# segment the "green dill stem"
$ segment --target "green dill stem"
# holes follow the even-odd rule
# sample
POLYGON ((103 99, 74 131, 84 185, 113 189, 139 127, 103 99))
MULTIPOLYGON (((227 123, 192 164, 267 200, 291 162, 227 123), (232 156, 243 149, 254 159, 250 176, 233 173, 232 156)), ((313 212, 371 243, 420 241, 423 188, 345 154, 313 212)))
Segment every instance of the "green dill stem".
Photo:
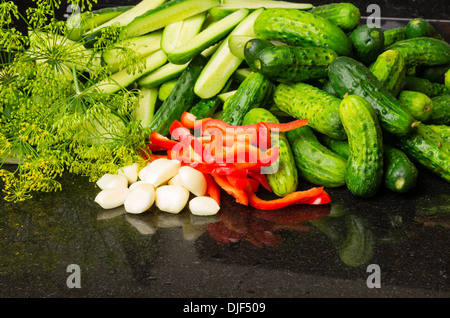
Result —
POLYGON ((81 93, 78 82, 76 69, 75 66, 72 66, 72 70, 74 81, 76 93, 77 95, 81 94, 81 93))

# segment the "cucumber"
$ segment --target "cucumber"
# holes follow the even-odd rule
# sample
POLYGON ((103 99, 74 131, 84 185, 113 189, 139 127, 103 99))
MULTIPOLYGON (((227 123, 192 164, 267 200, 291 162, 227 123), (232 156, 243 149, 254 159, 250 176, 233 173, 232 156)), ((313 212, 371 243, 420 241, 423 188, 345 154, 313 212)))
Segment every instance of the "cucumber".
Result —
POLYGON ((345 32, 350 32, 356 28, 359 24, 361 19, 361 14, 359 9, 354 5, 350 3, 342 2, 344 3, 331 3, 317 6, 308 11, 319 16, 327 19, 339 27, 345 32))
POLYGON ((122 89, 126 88, 130 85, 135 82, 140 78, 164 65, 167 61, 167 56, 161 49, 145 57, 145 67, 136 71, 130 73, 126 68, 117 72, 113 74, 109 77, 95 84, 87 89, 89 92, 98 90, 104 93, 108 94, 112 94, 117 92, 122 89))
POLYGON ((373 62, 377 59, 378 55, 382 53, 384 49, 384 32, 379 28, 365 24, 352 31, 349 37, 353 45, 354 50, 353 51, 354 58, 363 63, 367 65, 373 62))
POLYGON ((339 187, 345 185, 345 173, 347 160, 334 152, 320 143, 310 126, 303 126, 287 132, 286 135, 290 143, 299 175, 304 179, 316 185, 330 187, 339 187))
POLYGON ((265 9, 276 8, 283 8, 301 10, 307 10, 311 9, 314 5, 307 3, 294 3, 289 1, 269 0, 221 0, 222 4, 219 7, 227 9, 238 9, 243 8, 254 9, 267 8, 265 9))
POLYGON ((450 67, 446 72, 444 76, 444 84, 447 89, 450 89, 450 67))
POLYGON ((247 62, 253 60, 253 64, 249 64, 250 68, 274 81, 283 82, 301 82, 318 79, 326 78, 328 73, 328 65, 339 55, 331 49, 319 47, 307 47, 287 45, 281 46, 270 46, 258 52, 255 56, 251 56, 247 62))
POLYGON ((298 119, 308 118, 308 125, 315 130, 328 136, 337 139, 346 139, 347 137, 341 122, 339 114, 339 107, 341 99, 325 92, 309 84, 299 82, 294 84, 290 83, 280 83, 276 88, 273 95, 274 102, 277 107, 291 116, 298 119))
POLYGON ((409 21, 405 27, 406 36, 407 38, 428 37, 436 38, 442 40, 444 40, 442 36, 429 21, 419 17, 420 18, 415 18, 409 21))
POLYGON ((252 72, 253 71, 249 68, 242 68, 238 69, 234 72, 233 79, 235 79, 238 83, 242 83, 252 72))
POLYGON ((132 21, 123 27, 122 31, 125 37, 129 37, 141 35, 163 28, 167 25, 193 16, 202 12, 204 12, 215 6, 220 4, 220 0, 173 0, 164 3, 156 8, 145 13, 137 17, 132 21))
POLYGON ((384 145, 384 150, 383 154, 384 160, 384 185, 393 192, 404 193, 409 191, 416 186, 418 175, 418 171, 416 167, 403 151, 388 145, 384 145))
POLYGON ((299 46, 314 46, 325 47, 333 50, 339 55, 346 55, 350 54, 352 47, 351 42, 345 33, 337 26, 328 20, 306 11, 291 9, 266 9, 256 20, 254 26, 255 33, 257 37, 268 40, 278 40, 288 44, 299 46))
POLYGON ((432 129, 433 131, 437 132, 440 137, 447 142, 450 142, 450 126, 448 125, 442 125, 432 124, 428 124, 428 127, 432 129))
POLYGON ((142 57, 148 56, 150 54, 160 49, 161 34, 160 30, 146 35, 131 38, 115 43, 111 48, 107 48, 102 51, 102 59, 105 64, 108 65, 108 70, 112 73, 117 72, 122 69, 120 60, 122 55, 123 56, 127 49, 132 50, 142 57))
POLYGON ((254 35, 253 26, 256 18, 262 13, 264 9, 257 9, 241 21, 221 43, 207 63, 195 85, 194 91, 200 98, 207 99, 217 95, 223 88, 233 74, 243 61, 243 59, 238 57, 231 53, 228 44, 228 37, 232 35, 254 35))
POLYGON ((67 38, 74 41, 78 41, 82 39, 83 34, 92 29, 104 23, 105 23, 132 8, 134 6, 118 6, 116 7, 111 7, 103 8, 96 10, 77 13, 70 15, 66 22, 67 29, 65 34, 67 38))
POLYGON ((431 98, 434 97, 447 94, 450 94, 450 87, 446 87, 445 85, 437 83, 432 82, 427 79, 414 76, 406 76, 402 84, 401 90, 410 90, 424 93, 426 95, 431 98))
POLYGON ((369 66, 369 69, 390 93, 396 98, 399 94, 406 76, 406 65, 405 61, 403 57, 398 51, 392 50, 387 50, 378 56, 373 64, 369 66))
POLYGON ((195 36, 199 33, 205 20, 206 16, 206 12, 202 12, 197 14, 176 22, 171 23, 165 26, 162 33, 161 44, 161 49, 167 54, 168 54, 178 47, 183 45, 188 42, 195 36))
POLYGON ((244 50, 246 43, 255 38, 253 36, 243 35, 231 35, 228 39, 228 43, 231 53, 236 56, 242 59, 245 59, 244 50))
POLYGON ((391 95, 387 89, 383 85, 367 67, 361 63, 349 57, 338 57, 329 65, 329 79, 334 89, 341 98, 348 94, 357 95, 367 100, 376 111, 382 128, 395 135, 404 135, 410 132, 415 121, 414 117, 406 110, 402 107, 399 101, 391 95))
POLYGON ((445 65, 429 66, 422 66, 416 67, 416 71, 415 74, 417 77, 424 78, 432 82, 432 83, 445 84, 445 74, 450 68, 450 64, 443 64, 445 65))
POLYGON ((429 123, 441 125, 450 125, 450 94, 445 94, 447 95, 442 95, 431 98, 433 104, 433 108, 431 112, 431 114, 429 118, 429 123))
POLYGON ((400 40, 387 48, 399 51, 405 59, 406 64, 413 67, 420 65, 430 66, 446 64, 450 63, 450 44, 442 40, 428 37, 421 37, 417 38, 407 39, 401 41, 400 40))
POLYGON ((142 87, 155 87, 170 80, 174 79, 179 77, 182 72, 186 69, 189 63, 184 64, 180 65, 168 62, 152 72, 138 80, 138 85, 142 87))
POLYGON ((385 30, 384 33, 385 48, 386 48, 395 43, 402 40, 406 39, 406 34, 405 27, 401 26, 403 27, 398 27, 385 30))
POLYGON ((383 176, 383 147, 382 134, 377 115, 371 104, 361 97, 356 95, 348 95, 342 100, 339 110, 342 122, 348 137, 350 155, 347 161, 345 177, 345 182, 350 192, 357 196, 368 198, 374 196, 378 190, 382 182, 383 176))
POLYGON ((220 99, 216 96, 209 99, 202 99, 198 102, 191 108, 189 112, 194 115, 198 119, 207 118, 212 117, 215 112, 221 103, 220 99))
POLYGON ((428 126, 426 124, 420 123, 412 133, 399 139, 397 142, 397 146, 402 150, 413 160, 419 163, 433 173, 450 182, 450 143, 441 138, 439 134, 428 126))
POLYGON ((336 92, 333 88, 330 82, 330 81, 327 80, 323 85, 322 88, 322 90, 326 92, 331 95, 336 96, 337 96, 336 92))
POLYGON ((168 135, 170 126, 174 120, 179 120, 183 112, 187 111, 197 103, 197 97, 193 92, 194 85, 206 62, 204 56, 199 55, 194 58, 180 76, 176 84, 162 104, 156 112, 149 126, 150 131, 156 131, 163 135, 168 135))
POLYGON ((410 91, 405 90, 400 92, 398 99, 403 106, 408 110, 409 110, 416 120, 420 121, 427 121, 430 117, 433 111, 434 105, 431 98, 420 92, 410 91))
MULTIPOLYGON (((288 140, 284 132, 279 132, 281 133, 271 135, 271 147, 279 147, 279 151, 280 155, 275 163, 271 164, 278 168, 274 172, 266 175, 268 182, 272 189, 274 194, 280 197, 283 197, 297 190, 298 182, 298 173, 293 154, 288 140)), ((253 108, 244 116, 243 123, 244 125, 251 124, 255 124, 259 122, 271 122, 278 123, 279 121, 269 110, 261 108, 253 108)))
POLYGON ((235 93, 226 101, 227 105, 223 110, 220 119, 232 125, 236 126, 241 125, 245 115, 250 109, 263 106, 272 95, 274 88, 273 84, 263 75, 256 73, 252 73, 241 83, 235 93))
POLYGON ((134 115, 135 120, 140 121, 141 127, 148 127, 153 117, 155 110, 157 102, 158 96, 158 87, 152 88, 140 88, 141 93, 139 97, 139 101, 135 107, 133 115, 134 115))
POLYGON ((167 81, 161 84, 158 89, 158 97, 160 101, 165 101, 170 94, 173 89, 177 83, 178 82, 178 78, 176 78, 167 81))
POLYGON ((350 155, 349 145, 348 144, 348 140, 338 140, 331 138, 328 136, 322 134, 319 136, 320 141, 326 146, 334 152, 343 157, 346 159, 348 159, 350 155))
POLYGON ((252 71, 257 71, 257 70, 254 66, 254 62, 256 57, 258 56, 259 52, 268 47, 272 47, 275 46, 272 42, 265 40, 257 38, 252 38, 254 39, 249 39, 245 44, 243 48, 243 52, 244 58, 249 67, 252 71))

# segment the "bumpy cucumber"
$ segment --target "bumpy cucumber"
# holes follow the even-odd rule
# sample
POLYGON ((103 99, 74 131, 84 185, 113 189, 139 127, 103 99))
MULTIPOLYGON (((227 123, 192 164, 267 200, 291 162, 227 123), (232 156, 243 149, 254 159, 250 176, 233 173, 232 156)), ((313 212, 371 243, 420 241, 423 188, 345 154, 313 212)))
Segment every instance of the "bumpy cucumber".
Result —
POLYGON ((355 5, 348 3, 342 2, 344 3, 333 3, 316 6, 309 11, 310 12, 327 19, 333 23, 338 26, 345 32, 349 32, 356 28, 359 24, 361 19, 361 14, 359 9, 355 5))
POLYGON ((406 34, 405 27, 401 26, 403 27, 399 27, 388 29, 384 31, 385 47, 388 47, 393 44, 399 41, 406 39, 406 34))
POLYGON ((318 16, 310 12, 291 9, 267 9, 256 20, 254 26, 255 33, 258 38, 279 40, 288 44, 297 45, 304 45, 326 47, 331 49, 340 55, 347 55, 351 53, 352 45, 346 34, 337 26, 328 20, 318 16))
POLYGON ((313 131, 309 126, 304 126, 288 132, 286 134, 292 149, 299 175, 309 182, 317 185, 329 187, 339 187, 345 185, 345 172, 347 160, 334 152, 320 143, 313 131))
POLYGON ((431 98, 420 92, 410 91, 405 90, 400 92, 398 99, 403 106, 410 111, 414 118, 420 121, 427 121, 430 117, 433 111, 434 105, 431 98))
POLYGON ((436 131, 421 122, 415 129, 412 134, 403 137, 398 140, 397 146, 407 154, 411 158, 415 161, 421 164, 430 171, 435 174, 450 182, 450 144, 441 137, 436 131))
POLYGON ((424 65, 429 66, 446 64, 450 63, 450 44, 442 40, 428 37, 421 37, 417 38, 407 39, 401 41, 400 40, 387 48, 399 51, 405 59, 407 65, 412 66, 424 65))
POLYGON ((334 139, 322 134, 322 135, 319 136, 320 141, 329 148, 336 153, 347 159, 349 158, 350 154, 348 143, 348 140, 338 140, 334 139))
POLYGON ((209 99, 202 99, 198 102, 188 111, 199 119, 211 117, 214 113, 221 103, 220 99, 216 96, 209 99))
POLYGON ((391 94, 396 97, 399 93, 406 75, 406 65, 405 61, 403 57, 398 51, 392 50, 387 50, 379 55, 376 59, 374 63, 369 67, 370 70, 391 94))
POLYGON ((227 106, 224 109, 220 117, 220 119, 232 125, 241 125, 245 115, 250 109, 263 106, 272 95, 274 88, 273 84, 264 75, 257 73, 252 73, 241 83, 236 91, 233 95, 227 102, 227 106))
POLYGON ((385 172, 384 179, 384 183, 387 188, 395 192, 404 193, 409 191, 416 185, 418 176, 418 171, 416 167, 407 156, 404 152, 398 149, 388 145, 384 145, 384 168, 385 172))
MULTIPOLYGON (((279 197, 283 197, 290 193, 296 191, 298 184, 298 173, 291 148, 285 133, 281 132, 276 136, 278 137, 271 138, 271 147, 279 147, 279 152, 280 154, 275 165, 279 165, 278 166, 274 173, 267 174, 266 177, 274 193, 279 197)), ((278 120, 269 110, 261 108, 254 108, 245 115, 243 122, 244 125, 253 124, 260 122, 273 122, 278 123, 278 120)))
POLYGON ((371 197, 375 195, 381 184, 383 176, 383 145, 381 129, 374 108, 362 97, 355 95, 348 95, 342 101, 340 105, 340 114, 342 122, 348 137, 350 155, 347 161, 346 175, 345 179, 347 187, 353 195, 364 197, 371 197))
POLYGON ((433 108, 431 112, 431 114, 429 118, 429 122, 433 124, 446 125, 450 125, 450 94, 445 94, 447 95, 442 95, 431 98, 433 104, 433 108))
POLYGON ((252 57, 253 61, 253 65, 248 66, 258 72, 273 80, 281 82, 297 82, 325 78, 328 73, 328 66, 338 55, 331 49, 319 47, 306 47, 286 45, 280 46, 272 46, 264 49, 252 57))
POLYGON ((259 52, 268 47, 273 47, 274 45, 272 42, 265 40, 257 38, 253 38, 246 42, 243 48, 243 52, 244 58, 250 69, 254 71, 258 71, 257 70, 254 66, 255 59, 256 59, 259 53, 259 52))
POLYGON ((427 79, 414 76, 406 76, 403 82, 401 90, 409 90, 421 92, 429 97, 433 97, 442 95, 446 94, 450 94, 450 88, 442 84, 432 82, 427 79))
POLYGON ((448 142, 450 142, 450 126, 448 125, 442 125, 430 124, 427 126, 433 130, 433 131, 437 132, 442 139, 448 142))
POLYGON ((339 98, 308 84, 299 82, 294 84, 290 83, 280 83, 276 88, 273 95, 273 99, 276 106, 281 110, 295 118, 300 119, 307 118, 309 126, 317 131, 336 139, 345 139, 347 138, 339 116, 339 105, 341 101, 339 98))
POLYGON ((337 93, 341 98, 348 94, 357 95, 366 99, 376 111, 380 121, 382 128, 395 135, 404 135, 410 132, 412 126, 415 121, 414 117, 406 110, 402 107, 398 100, 392 96, 389 92, 370 70, 363 64, 349 57, 338 57, 330 64, 329 71, 329 77, 331 84, 337 93))
POLYGON ((168 135, 170 126, 174 120, 181 118, 182 113, 189 110, 197 101, 197 97, 193 91, 195 83, 205 64, 206 60, 203 56, 199 55, 191 61, 188 66, 179 77, 175 86, 171 91, 169 95, 158 109, 155 114, 149 126, 150 130, 159 132, 164 135, 168 135))
POLYGON ((405 27, 406 37, 408 38, 427 37, 431 37, 443 40, 443 38, 435 28, 430 22, 424 19, 419 17, 420 18, 415 18, 409 21, 405 27))
POLYGON ((352 31, 349 37, 353 45, 353 55, 357 60, 362 62, 367 65, 371 63, 383 52, 384 48, 384 32, 379 28, 365 24, 352 31))

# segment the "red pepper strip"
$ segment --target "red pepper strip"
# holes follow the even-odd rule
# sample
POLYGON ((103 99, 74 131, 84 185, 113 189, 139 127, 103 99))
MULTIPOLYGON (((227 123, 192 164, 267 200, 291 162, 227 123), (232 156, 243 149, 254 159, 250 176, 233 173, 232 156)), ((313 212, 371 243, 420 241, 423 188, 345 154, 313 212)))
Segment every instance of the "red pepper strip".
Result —
POLYGON ((217 174, 212 174, 212 176, 219 186, 230 195, 234 197, 238 203, 239 203, 243 205, 248 206, 249 201, 248 196, 246 191, 237 188, 230 184, 225 176, 217 174))
POLYGON ((325 204, 331 202, 331 199, 329 195, 324 190, 319 196, 310 198, 303 200, 300 201, 296 204, 303 204, 316 205, 320 205, 325 204))
POLYGON ((270 130, 274 130, 276 129, 280 132, 284 132, 288 131, 293 130, 302 126, 304 126, 308 124, 308 119, 300 119, 285 123, 280 123, 264 122, 264 123, 270 130))
POLYGON ((198 120, 197 121, 197 117, 191 113, 187 112, 184 112, 181 116, 181 122, 186 128, 193 129, 200 126, 202 123, 203 122, 208 120, 212 118, 205 118, 198 120))
POLYGON ((161 134, 155 131, 153 131, 150 135, 149 141, 151 142, 151 146, 159 147, 160 148, 164 150, 171 150, 174 146, 178 144, 178 142, 174 140, 172 140, 161 134))
POLYGON ((239 189, 246 191, 254 192, 258 191, 259 187, 259 182, 253 179, 251 179, 247 177, 235 177, 231 175, 226 175, 227 179, 230 184, 239 189))
POLYGON ((258 181, 264 188, 270 192, 273 192, 273 190, 270 185, 265 175, 259 172, 256 172, 252 170, 248 170, 247 172, 249 177, 253 179, 258 181))
POLYGON ((218 204, 220 207, 220 189, 217 183, 213 178, 211 175, 204 173, 204 175, 206 182, 207 185, 206 190, 206 194, 210 197, 214 199, 218 204))
POLYGON ((180 121, 176 120, 170 125, 169 131, 172 136, 172 137, 181 142, 185 142, 190 144, 194 151, 201 157, 203 157, 203 148, 202 143, 198 140, 192 135, 190 130, 184 126, 183 125, 180 121))
POLYGON ((251 192, 247 192, 250 205, 255 208, 262 210, 271 210, 280 209, 293 204, 323 204, 328 203, 327 198, 322 194, 325 192, 322 187, 318 187, 303 191, 297 191, 289 194, 282 198, 271 200, 264 200, 257 197, 256 193, 251 192))

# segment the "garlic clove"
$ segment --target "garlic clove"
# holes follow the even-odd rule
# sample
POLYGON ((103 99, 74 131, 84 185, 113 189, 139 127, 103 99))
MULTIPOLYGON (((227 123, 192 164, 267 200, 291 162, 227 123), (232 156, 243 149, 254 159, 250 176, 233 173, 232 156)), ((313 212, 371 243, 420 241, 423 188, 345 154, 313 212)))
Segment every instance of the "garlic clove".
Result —
POLYGON ((124 205, 126 212, 136 214, 142 213, 148 210, 154 203, 156 195, 153 185, 147 183, 143 183, 136 186, 132 189, 124 202, 124 205))
POLYGON ((116 188, 125 188, 128 186, 128 182, 127 178, 122 175, 112 174, 107 173, 102 176, 96 183, 99 188, 103 190, 107 189, 116 188))
POLYGON ((180 184, 186 188, 192 193, 196 196, 204 196, 206 192, 207 185, 206 184, 206 180, 203 173, 189 166, 183 166, 179 168, 178 173, 180 184))
POLYGON ((177 174, 168 181, 168 185, 182 185, 180 179, 179 174, 177 174))
POLYGON ((192 214, 202 216, 209 216, 217 214, 220 209, 220 207, 216 201, 213 198, 205 196, 198 196, 190 200, 189 204, 189 208, 192 214))
POLYGON ((123 167, 118 170, 118 175, 122 175, 126 177, 128 181, 129 184, 131 184, 137 181, 138 177, 138 169, 139 171, 138 164, 136 163, 132 163, 134 164, 123 167))
POLYGON ((120 187, 116 188, 105 189, 99 192, 95 198, 94 201, 99 204, 102 208, 107 209, 112 209, 123 205, 130 192, 129 188, 120 187))
POLYGON ((179 213, 186 205, 189 199, 189 195, 190 195, 188 190, 182 186, 178 185, 165 185, 157 188, 156 191, 156 199, 155 204, 160 210, 164 212, 175 213, 179 213))
POLYGON ((177 160, 173 160, 162 158, 153 161, 145 167, 139 172, 139 178, 143 181, 153 184, 156 187, 166 182, 178 173, 178 169, 181 167, 181 162, 177 160))

